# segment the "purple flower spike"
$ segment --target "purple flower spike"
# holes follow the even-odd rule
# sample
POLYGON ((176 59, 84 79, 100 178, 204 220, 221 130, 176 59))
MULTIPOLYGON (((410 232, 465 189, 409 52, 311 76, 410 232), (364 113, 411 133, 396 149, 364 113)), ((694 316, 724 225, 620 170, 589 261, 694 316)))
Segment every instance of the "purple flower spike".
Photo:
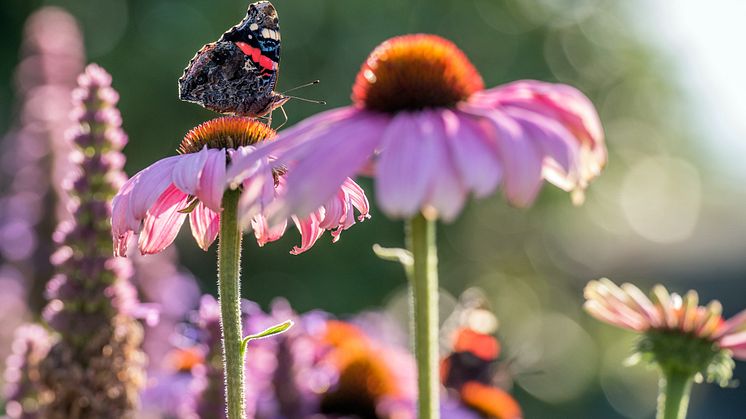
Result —
POLYGON ((61 221, 54 236, 60 246, 51 259, 58 273, 48 282, 47 293, 48 303, 44 311, 44 318, 60 335, 60 341, 51 348, 48 356, 41 364, 42 385, 56 397, 42 405, 42 417, 49 418, 85 417, 90 418, 130 417, 139 404, 139 394, 144 384, 144 353, 140 350, 143 331, 135 316, 147 312, 137 300, 137 294, 130 281, 133 269, 129 260, 113 258, 109 220, 111 209, 110 201, 125 179, 122 170, 124 159, 120 151, 127 141, 121 126, 121 117, 116 107, 118 95, 111 87, 111 75, 93 63, 78 78, 79 88, 72 93, 75 106, 73 115, 78 125, 69 132, 73 150, 68 158, 76 165, 70 171, 73 175, 64 183, 72 219, 61 221))
POLYGON ((32 419, 38 417, 39 409, 39 402, 38 398, 41 387, 39 381, 39 365, 49 351, 52 341, 48 333, 43 327, 33 324, 28 324, 17 328, 11 355, 7 358, 5 375, 6 385, 4 393, 7 400, 5 408, 8 417, 16 419, 32 419))

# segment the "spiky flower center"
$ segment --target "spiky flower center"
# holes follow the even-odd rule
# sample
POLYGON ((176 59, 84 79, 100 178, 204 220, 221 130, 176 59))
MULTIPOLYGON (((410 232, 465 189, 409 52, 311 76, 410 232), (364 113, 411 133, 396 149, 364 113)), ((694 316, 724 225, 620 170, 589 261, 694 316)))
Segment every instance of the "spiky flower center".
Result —
POLYGON ((183 139, 178 149, 179 153, 183 154, 200 152, 204 147, 219 149, 235 149, 241 146, 249 146, 274 137, 277 133, 264 123, 247 117, 227 116, 207 121, 190 130, 183 139))
POLYGON ((406 110, 415 110, 437 107, 451 107, 484 88, 482 78, 463 52, 451 42, 438 36, 422 34, 400 36, 390 39, 381 44, 371 53, 358 74, 353 89, 352 98, 356 105, 371 110, 391 113, 406 110))

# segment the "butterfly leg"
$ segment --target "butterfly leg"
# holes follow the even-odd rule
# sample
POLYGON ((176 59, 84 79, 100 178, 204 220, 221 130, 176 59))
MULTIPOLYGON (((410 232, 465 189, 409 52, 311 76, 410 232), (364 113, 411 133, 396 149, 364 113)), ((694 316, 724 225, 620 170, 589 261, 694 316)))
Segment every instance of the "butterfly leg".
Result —
POLYGON ((286 111, 285 111, 283 106, 278 107, 281 111, 284 117, 284 121, 274 130, 278 130, 285 125, 288 121, 288 117, 286 111))

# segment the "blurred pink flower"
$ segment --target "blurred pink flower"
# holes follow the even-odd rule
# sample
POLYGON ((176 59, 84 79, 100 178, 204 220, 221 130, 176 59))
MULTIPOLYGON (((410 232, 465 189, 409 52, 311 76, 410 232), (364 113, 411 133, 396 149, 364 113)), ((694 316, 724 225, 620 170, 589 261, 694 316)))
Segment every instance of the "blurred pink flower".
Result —
POLYGON ((665 331, 675 331, 715 343, 721 349, 731 350, 736 358, 746 360, 746 309, 726 321, 721 317, 722 305, 716 300, 712 301, 706 306, 700 306, 697 291, 690 290, 683 298, 675 293, 670 294, 663 285, 655 285, 649 298, 637 287, 628 283, 618 286, 606 278, 595 281, 591 281, 584 290, 586 301, 584 305, 585 310, 597 319, 616 326, 638 332, 647 332, 652 330, 665 331))
MULTIPOLYGON (((228 187, 254 191, 260 198, 250 204, 260 208, 246 223, 250 222, 260 246, 278 239, 285 233, 285 223, 269 229, 261 209, 273 201, 283 188, 285 170, 272 170, 267 157, 242 168, 240 180, 234 176, 226 176, 226 163, 242 161, 252 154, 255 144, 275 137, 275 131, 258 121, 241 117, 222 117, 207 122, 191 130, 184 139, 179 150, 181 154, 160 160, 133 176, 121 189, 113 201, 112 228, 116 254, 122 256, 126 254, 128 240, 134 232, 139 232, 139 249, 144 254, 157 253, 171 245, 188 215, 193 236, 201 248, 206 250, 218 236, 223 193, 228 187)), ((361 212, 360 221, 368 216, 368 202, 361 188, 349 179, 338 189, 336 197, 317 207, 314 213, 304 218, 292 217, 301 233, 302 243, 290 252, 296 254, 306 251, 318 240, 325 230, 332 230, 335 242, 341 232, 354 224, 354 207, 361 212)))
POLYGON ((394 37, 377 47, 362 66, 353 89, 353 105, 324 112, 280 134, 278 140, 233 167, 237 172, 269 154, 278 155, 277 163, 292 169, 286 179, 287 195, 281 198, 270 212, 281 220, 287 213, 308 214, 333 195, 348 177, 360 173, 373 175, 379 206, 391 217, 408 218, 419 212, 448 221, 459 215, 469 194, 484 198, 501 185, 509 202, 522 207, 530 205, 536 197, 544 180, 573 193, 574 200, 579 201, 590 180, 599 174, 607 159, 603 131, 597 114, 589 99, 573 87, 536 81, 520 81, 485 90, 481 77, 465 55, 451 42, 434 35, 417 34, 394 37))

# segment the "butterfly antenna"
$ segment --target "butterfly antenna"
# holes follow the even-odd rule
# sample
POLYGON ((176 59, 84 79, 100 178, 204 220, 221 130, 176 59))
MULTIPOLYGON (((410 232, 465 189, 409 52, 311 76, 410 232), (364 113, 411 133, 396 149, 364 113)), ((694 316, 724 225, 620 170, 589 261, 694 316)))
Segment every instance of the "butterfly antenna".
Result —
POLYGON ((320 83, 320 80, 316 80, 309 82, 292 88, 287 90, 284 92, 281 93, 284 95, 286 93, 300 89, 314 85, 320 83))
POLYGON ((326 105, 326 101, 320 100, 310 99, 294 96, 285 95, 283 94, 284 97, 294 99, 305 102, 318 104, 325 105, 326 105))

